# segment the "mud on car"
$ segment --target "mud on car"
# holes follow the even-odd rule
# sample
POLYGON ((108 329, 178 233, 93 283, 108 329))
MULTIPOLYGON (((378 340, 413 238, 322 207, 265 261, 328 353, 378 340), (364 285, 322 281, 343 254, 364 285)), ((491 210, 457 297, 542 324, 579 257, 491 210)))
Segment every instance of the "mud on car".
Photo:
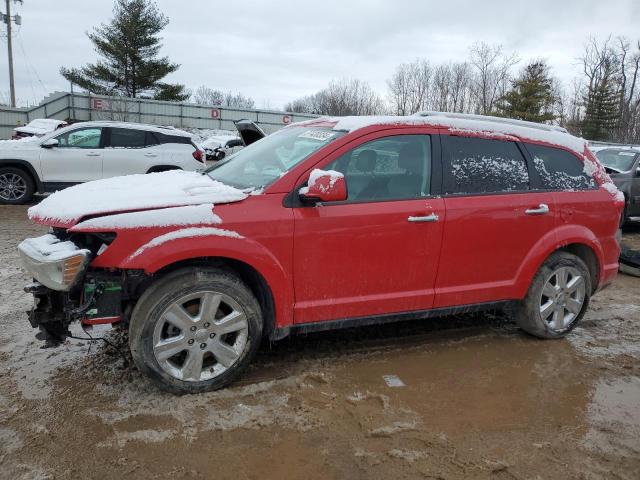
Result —
POLYGON ((25 289, 35 295, 35 306, 28 319, 51 342, 64 340, 72 321, 85 325, 112 324, 128 329, 131 353, 138 368, 163 389, 176 393, 199 392, 223 387, 233 381, 251 361, 262 340, 279 340, 291 334, 505 307, 524 331, 542 338, 560 338, 570 332, 584 315, 592 295, 612 281, 618 269, 618 227, 624 199, 584 142, 555 127, 491 118, 426 112, 407 117, 359 117, 323 118, 292 125, 256 142, 203 173, 177 171, 113 178, 87 183, 53 194, 29 210, 30 219, 51 227, 47 235, 22 241, 19 248, 25 266, 35 278, 25 289))

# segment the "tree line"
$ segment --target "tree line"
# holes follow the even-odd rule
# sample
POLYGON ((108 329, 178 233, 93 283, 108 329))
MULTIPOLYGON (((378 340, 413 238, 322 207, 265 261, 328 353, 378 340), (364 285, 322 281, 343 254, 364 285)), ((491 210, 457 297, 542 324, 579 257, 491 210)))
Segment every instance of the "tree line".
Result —
POLYGON ((500 116, 563 126, 572 133, 593 140, 640 144, 640 41, 632 42, 625 38, 599 40, 588 39, 579 60, 582 72, 567 88, 553 74, 545 59, 532 59, 520 66, 524 62, 514 53, 507 53, 502 46, 480 42, 470 46, 468 59, 435 64, 424 58, 398 65, 387 81, 386 97, 381 96, 372 90, 367 82, 360 80, 346 80, 332 81, 328 87, 314 94, 297 99, 287 104, 285 110, 296 112, 329 115, 355 115, 384 114, 407 115, 424 110, 428 110, 500 116))

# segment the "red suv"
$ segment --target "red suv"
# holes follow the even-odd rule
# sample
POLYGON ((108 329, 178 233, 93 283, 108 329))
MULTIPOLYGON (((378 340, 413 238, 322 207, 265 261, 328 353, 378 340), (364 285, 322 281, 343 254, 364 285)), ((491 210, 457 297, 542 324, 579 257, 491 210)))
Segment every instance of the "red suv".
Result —
POLYGON ((87 326, 116 323, 128 328, 131 352, 138 368, 162 388, 177 393, 206 391, 228 385, 250 362, 263 338, 278 340, 291 334, 507 307, 523 330, 541 338, 560 338, 573 329, 584 314, 592 294, 613 280, 618 268, 618 228, 624 200, 584 142, 557 127, 483 117, 427 112, 408 117, 361 117, 325 118, 294 124, 251 145, 205 172, 168 172, 115 178, 86 183, 54 194, 29 210, 30 219, 52 227, 48 235, 23 241, 19 248, 25 265, 36 280, 25 289, 37 297, 29 322, 50 340, 62 340, 75 319, 87 326))

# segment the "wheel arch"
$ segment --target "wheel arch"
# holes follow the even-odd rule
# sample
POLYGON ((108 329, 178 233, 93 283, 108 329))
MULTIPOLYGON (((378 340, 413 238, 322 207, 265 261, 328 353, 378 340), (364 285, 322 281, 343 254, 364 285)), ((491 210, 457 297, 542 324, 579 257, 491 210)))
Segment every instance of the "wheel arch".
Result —
POLYGON ((42 183, 35 169, 31 163, 27 161, 19 159, 0 159, 0 167, 11 167, 20 169, 24 171, 29 174, 33 181, 37 192, 42 192, 42 183))
MULTIPOLYGON (((289 273, 290 269, 282 265, 281 261, 288 261, 277 257, 260 243, 248 238, 234 238, 214 235, 197 237, 197 242, 192 238, 174 239, 168 242, 142 250, 140 254, 123 258, 118 254, 125 250, 116 249, 119 258, 108 256, 111 246, 103 254, 106 258, 99 257, 92 265, 99 267, 115 267, 126 270, 142 270, 151 277, 183 266, 204 265, 220 265, 235 271, 252 289, 264 308, 266 325, 265 330, 270 334, 277 329, 293 324, 293 283, 289 273)), ((128 246, 126 252, 132 251, 128 246)))
POLYGON ((232 258, 219 256, 217 257, 203 257, 186 259, 165 265, 154 273, 154 275, 164 275, 184 268, 203 267, 214 267, 224 269, 232 272, 238 275, 243 282, 248 286, 258 301, 262 310, 264 320, 263 331, 263 336, 270 338, 276 327, 276 314, 274 297, 272 289, 263 275, 255 268, 251 265, 243 261, 232 258))
POLYGON ((535 275, 546 260, 554 253, 558 251, 564 251, 575 255, 582 259, 588 267, 592 283, 592 293, 597 290, 603 274, 604 258, 602 247, 599 241, 592 231, 583 226, 573 225, 567 225, 549 232, 540 239, 523 260, 516 277, 517 290, 516 294, 517 298, 524 298, 535 275))

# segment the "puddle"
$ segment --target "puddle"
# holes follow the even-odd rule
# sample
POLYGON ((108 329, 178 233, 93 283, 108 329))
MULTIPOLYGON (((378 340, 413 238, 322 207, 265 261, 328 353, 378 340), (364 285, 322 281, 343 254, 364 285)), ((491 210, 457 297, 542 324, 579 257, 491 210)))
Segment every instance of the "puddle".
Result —
POLYGON ((588 448, 624 456, 640 456, 640 377, 626 377, 615 379, 603 379, 596 384, 588 410, 588 416, 591 427, 585 437, 585 444, 588 448))

